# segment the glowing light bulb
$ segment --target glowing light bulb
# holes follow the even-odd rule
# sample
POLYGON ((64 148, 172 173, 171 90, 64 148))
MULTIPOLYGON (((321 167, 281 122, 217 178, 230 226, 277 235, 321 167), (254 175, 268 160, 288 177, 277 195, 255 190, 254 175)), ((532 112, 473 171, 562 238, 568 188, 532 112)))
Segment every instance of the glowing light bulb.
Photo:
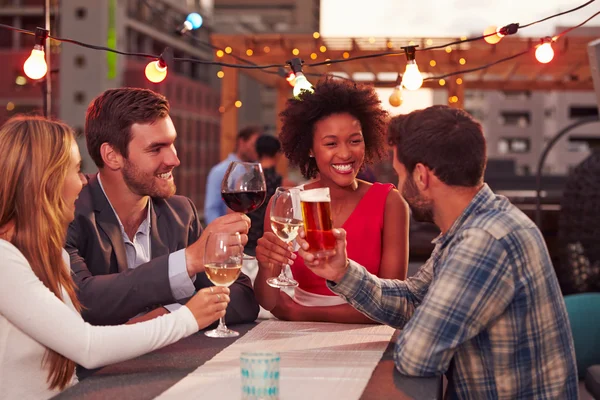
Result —
POLYGON ((487 43, 492 44, 497 44, 502 38, 503 37, 498 34, 498 30, 497 26, 493 25, 489 26, 484 30, 483 35, 485 36, 484 39, 487 43))
POLYGON ((535 56, 537 60, 541 63, 548 63, 553 59, 554 55, 554 51, 551 45, 551 42, 546 42, 537 47, 537 48, 535 52, 535 56))
POLYGON ((147 78, 150 82, 156 83, 160 83, 166 78, 167 74, 167 68, 166 64, 164 64, 159 60, 148 63, 145 69, 145 74, 147 78))
POLYGON ((394 89, 392 93, 389 98, 389 102, 391 106, 396 107, 397 107, 401 106, 403 102, 401 86, 399 85, 394 88, 394 89))
POLYGON ((189 22, 191 26, 190 30, 194 30, 200 28, 203 22, 203 19, 200 14, 196 13, 189 13, 186 19, 186 22, 189 22))
POLYGON ((289 72, 291 73, 286 77, 286 81, 290 84, 290 86, 294 87, 295 86, 296 76, 293 72, 289 72))
POLYGON ((402 78, 402 85, 407 89, 413 91, 418 89, 422 86, 423 80, 422 76, 415 61, 411 60, 407 62, 405 71, 402 78))
POLYGON ((29 78, 34 79, 39 79, 43 78, 46 74, 48 69, 45 59, 45 55, 43 47, 40 45, 35 45, 33 50, 32 50, 31 54, 25 62, 23 67, 25 73, 29 78))
POLYGON ((298 97, 302 92, 307 91, 311 93, 315 92, 314 91, 313 86, 304 75, 301 71, 296 74, 294 87, 293 89, 293 93, 294 97, 298 98, 298 97))

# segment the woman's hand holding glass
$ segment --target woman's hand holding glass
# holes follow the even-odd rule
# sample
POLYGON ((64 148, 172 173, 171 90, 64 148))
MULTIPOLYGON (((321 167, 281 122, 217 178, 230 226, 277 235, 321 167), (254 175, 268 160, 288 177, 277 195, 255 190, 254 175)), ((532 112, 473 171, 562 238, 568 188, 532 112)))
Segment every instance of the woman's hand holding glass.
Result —
POLYGON ((272 232, 265 231, 262 238, 258 239, 256 250, 256 257, 258 261, 259 268, 267 268, 269 273, 268 274, 272 276, 283 273, 284 267, 293 263, 297 256, 292 251, 292 245, 281 240, 272 232))

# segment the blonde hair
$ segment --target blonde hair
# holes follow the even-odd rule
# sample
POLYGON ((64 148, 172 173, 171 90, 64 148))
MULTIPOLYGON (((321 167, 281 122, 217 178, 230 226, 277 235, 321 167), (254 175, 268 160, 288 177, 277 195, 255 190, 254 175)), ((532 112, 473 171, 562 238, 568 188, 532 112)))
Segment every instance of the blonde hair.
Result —
MULTIPOLYGON (((49 120, 42 117, 19 116, 11 119, 0 128, 0 170, 2 174, 0 181, 0 228, 9 224, 14 224, 14 233, 10 240, 23 254, 28 261, 34 273, 59 299, 63 300, 61 289, 65 290, 76 309, 80 312, 81 308, 75 292, 75 285, 70 275, 70 269, 65 266, 62 256, 62 251, 65 241, 67 227, 71 217, 62 196, 62 190, 71 160, 71 149, 74 138, 73 130, 64 123, 49 120)), ((48 348, 41 363, 49 369, 48 378, 49 387, 63 389, 68 385, 74 374, 75 362, 48 348)))

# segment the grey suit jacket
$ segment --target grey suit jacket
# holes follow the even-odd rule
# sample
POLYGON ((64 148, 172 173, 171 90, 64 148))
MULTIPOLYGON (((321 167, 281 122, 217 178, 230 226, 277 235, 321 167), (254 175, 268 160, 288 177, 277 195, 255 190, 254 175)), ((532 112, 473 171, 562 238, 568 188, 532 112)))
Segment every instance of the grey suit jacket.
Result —
MULTIPOLYGON (((84 187, 76 203, 75 218, 68 230, 66 249, 70 256, 73 277, 78 289, 78 297, 84 307, 82 313, 85 320, 96 325, 112 325, 121 324, 140 313, 164 305, 176 302, 171 291, 168 274, 168 258, 170 253, 183 249, 197 240, 202 231, 196 209, 190 199, 182 196, 174 196, 168 199, 154 199, 151 215, 151 261, 132 269, 128 269, 125 248, 118 221, 95 176, 90 176, 88 185, 84 187)), ((239 278, 231 287, 231 300, 226 313, 226 323, 253 322, 257 318, 259 307, 249 278, 241 273, 239 278)), ((195 285, 197 289, 212 286, 205 273, 196 275, 195 285)))

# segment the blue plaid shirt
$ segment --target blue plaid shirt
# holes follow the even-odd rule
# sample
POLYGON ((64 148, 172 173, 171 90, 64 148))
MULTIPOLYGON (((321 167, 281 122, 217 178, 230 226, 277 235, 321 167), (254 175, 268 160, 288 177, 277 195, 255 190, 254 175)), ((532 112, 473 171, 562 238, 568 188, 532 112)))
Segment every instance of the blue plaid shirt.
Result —
POLYGON ((370 318, 398 328, 404 328, 396 343, 395 364, 400 373, 412 376, 431 376, 447 373, 449 380, 447 397, 464 399, 578 399, 578 384, 573 341, 564 302, 550 258, 541 233, 531 220, 502 196, 495 195, 485 184, 450 229, 434 241, 436 245, 431 257, 416 275, 404 281, 379 279, 351 261, 348 271, 338 284, 328 283, 332 290, 370 318))

